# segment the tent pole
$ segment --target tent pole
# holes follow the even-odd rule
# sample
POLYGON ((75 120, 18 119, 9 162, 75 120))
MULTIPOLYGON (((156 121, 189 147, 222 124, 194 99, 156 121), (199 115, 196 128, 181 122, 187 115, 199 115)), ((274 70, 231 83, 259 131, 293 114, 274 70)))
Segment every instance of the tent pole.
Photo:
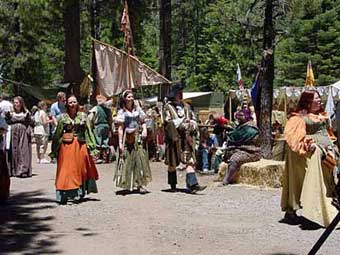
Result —
POLYGON ((285 118, 285 122, 286 122, 288 118, 287 113, 287 101, 286 88, 284 88, 284 108, 285 118))
POLYGON ((232 121, 232 105, 230 91, 229 93, 229 98, 228 96, 229 100, 229 120, 232 121))

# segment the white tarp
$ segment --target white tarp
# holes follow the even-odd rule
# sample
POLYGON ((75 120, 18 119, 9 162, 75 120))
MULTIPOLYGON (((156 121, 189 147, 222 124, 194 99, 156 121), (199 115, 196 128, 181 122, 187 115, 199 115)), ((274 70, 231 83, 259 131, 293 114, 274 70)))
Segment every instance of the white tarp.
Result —
POLYGON ((170 83, 170 81, 140 61, 135 57, 127 54, 127 53, 109 45, 100 42, 96 40, 93 40, 93 44, 97 69, 96 74, 97 85, 99 90, 99 93, 108 97, 111 97, 120 93, 127 89, 131 89, 149 85, 168 84, 170 83))
MULTIPOLYGON (((195 98, 203 96, 210 94, 212 94, 212 92, 183 92, 183 99, 188 99, 195 98)), ((146 98, 145 101, 150 103, 154 103, 158 101, 158 96, 154 96, 152 97, 146 98)))
POLYGON ((333 86, 332 87, 337 89, 340 90, 340 81, 339 81, 329 86, 333 86))
POLYGON ((199 97, 213 93, 211 92, 183 92, 183 99, 189 99, 199 97))
MULTIPOLYGON (((304 90, 309 89, 315 89, 319 92, 321 96, 327 96, 331 88, 333 97, 337 97, 336 96, 340 98, 340 81, 337 82, 329 86, 307 87, 285 87, 275 88, 273 91, 273 96, 274 98, 283 97, 281 96, 285 95, 288 97, 299 97, 304 90)), ((237 98, 242 98, 245 96, 250 98, 250 89, 246 89, 242 90, 230 90, 229 93, 233 99, 236 95, 237 98)))
MULTIPOLYGON (((284 108, 283 105, 285 101, 287 108, 287 112, 289 112, 294 109, 295 109, 297 102, 300 97, 301 93, 305 90, 311 89, 315 89, 319 92, 321 97, 324 104, 329 100, 328 95, 331 94, 335 103, 340 99, 340 81, 328 86, 308 87, 287 87, 275 88, 273 91, 273 103, 274 109, 284 108)), ((250 102, 251 98, 250 93, 250 89, 246 89, 242 90, 230 90, 228 95, 232 98, 236 97, 239 101, 243 101, 246 97, 250 102)))

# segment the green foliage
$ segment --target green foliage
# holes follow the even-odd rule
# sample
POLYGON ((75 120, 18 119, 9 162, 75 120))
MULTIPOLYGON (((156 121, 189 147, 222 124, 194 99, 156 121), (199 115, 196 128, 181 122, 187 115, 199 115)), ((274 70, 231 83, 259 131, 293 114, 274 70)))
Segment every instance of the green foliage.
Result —
MULTIPOLYGON (((241 66, 242 76, 246 88, 251 87, 261 56, 263 44, 263 31, 264 1, 260 0, 253 6, 254 0, 231 1, 227 0, 172 0, 172 80, 185 79, 188 90, 205 91, 214 90, 226 92, 230 89, 237 89, 236 69, 237 63, 241 66)), ((62 5, 64 1, 30 0, 1 0, 0 5, 0 77, 20 81, 41 88, 54 86, 62 80, 64 69, 64 39, 62 5)), ((275 54, 275 86, 304 85, 307 61, 311 59, 317 85, 327 85, 339 79, 340 57, 340 0, 292 0, 288 1, 276 0, 274 13, 277 36, 275 54)), ((158 55, 159 47, 159 0, 128 0, 133 33, 135 52, 138 58, 157 71, 159 63, 158 55)), ((107 0, 97 0, 98 39, 123 49, 123 33, 119 30, 124 1, 107 0)), ((81 7, 81 67, 87 73, 91 71, 91 32, 93 28, 90 12, 94 0, 84 0, 79 2, 81 7)), ((145 89, 144 94, 158 94, 158 87, 145 89)), ((8 84, 5 90, 13 92, 15 86, 8 84)))
POLYGON ((278 45, 276 55, 276 69, 277 67, 276 83, 280 85, 288 85, 303 86, 305 79, 308 60, 311 60, 313 67, 314 75, 316 79, 316 85, 328 85, 338 80, 340 64, 339 58, 340 54, 340 24, 339 20, 340 12, 340 1, 320 0, 309 0, 299 4, 299 11, 292 24, 287 35, 278 45))
MULTIPOLYGON (((237 89, 236 72, 238 62, 242 71, 242 76, 246 87, 250 87, 254 78, 256 71, 256 64, 259 60, 261 49, 256 41, 258 37, 258 31, 251 29, 243 24, 244 20, 250 1, 226 1, 222 0, 207 2, 209 1, 195 1, 191 10, 187 8, 190 1, 183 3, 183 6, 178 8, 184 8, 186 12, 191 12, 192 15, 188 14, 184 16, 194 18, 186 21, 189 28, 192 24, 196 24, 196 30, 192 31, 188 41, 181 57, 178 61, 178 69, 176 75, 182 78, 185 78, 189 88, 193 90, 207 91, 214 90, 226 92, 230 89, 237 89)), ((178 16, 183 18, 183 14, 178 16)), ((183 10, 178 11, 180 14, 183 10)))
MULTIPOLYGON (((33 85, 40 88, 48 86, 55 80, 60 80, 64 56, 63 49, 63 37, 58 36, 62 33, 61 28, 62 23, 61 14, 58 4, 45 1, 21 1, 7 0, 2 2, 0 9, 0 17, 1 23, 0 36, 1 56, 0 72, 3 77, 33 85)), ((13 92, 13 85, 8 83, 9 90, 13 92)), ((18 93, 24 93, 20 88, 18 93)))

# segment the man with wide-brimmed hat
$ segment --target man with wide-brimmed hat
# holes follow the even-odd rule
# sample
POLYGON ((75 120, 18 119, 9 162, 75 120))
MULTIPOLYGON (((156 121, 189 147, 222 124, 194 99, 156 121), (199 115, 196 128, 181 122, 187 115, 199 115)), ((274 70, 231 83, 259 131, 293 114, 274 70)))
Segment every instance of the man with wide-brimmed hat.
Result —
POLYGON ((96 163, 101 163, 103 162, 108 164, 110 151, 109 146, 109 141, 110 133, 112 129, 112 117, 111 110, 104 104, 107 100, 106 96, 100 95, 96 96, 97 105, 91 109, 88 118, 89 123, 93 130, 95 136, 97 149, 100 151, 100 154, 96 160, 96 163))
POLYGON ((195 193, 206 188, 206 186, 200 186, 198 183, 195 171, 194 140, 198 127, 194 114, 189 105, 182 100, 183 89, 184 87, 182 83, 177 83, 172 86, 168 95, 168 100, 164 106, 164 115, 165 121, 164 125, 166 146, 165 157, 165 162, 168 166, 168 183, 171 187, 170 191, 174 192, 178 191, 176 190, 177 180, 176 167, 181 163, 185 165, 186 175, 186 184, 189 193, 195 193))

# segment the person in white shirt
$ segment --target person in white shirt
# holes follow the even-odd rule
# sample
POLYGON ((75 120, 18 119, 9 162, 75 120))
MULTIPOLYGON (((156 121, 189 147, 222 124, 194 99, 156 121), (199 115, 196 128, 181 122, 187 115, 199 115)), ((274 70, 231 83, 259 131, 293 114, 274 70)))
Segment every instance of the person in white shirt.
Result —
POLYGON ((61 115, 66 112, 66 106, 65 108, 66 100, 66 94, 63 92, 58 92, 57 95, 57 102, 56 102, 52 104, 50 109, 50 113, 52 117, 54 129, 56 128, 58 121, 61 115))
POLYGON ((48 161, 45 157, 48 145, 49 129, 49 125, 53 120, 49 118, 46 112, 47 108, 47 104, 43 101, 39 101, 38 106, 39 110, 34 114, 34 124, 35 122, 34 131, 34 135, 36 143, 37 157, 37 163, 43 164, 44 163, 49 163, 49 159, 48 161))
POLYGON ((0 107, 0 113, 2 117, 5 117, 5 114, 8 112, 12 112, 13 110, 13 104, 9 101, 9 97, 5 94, 1 96, 0 107))
MULTIPOLYGON (((2 139, 2 142, 0 146, 0 150, 3 150, 5 154, 7 166, 8 167, 10 163, 9 162, 9 157, 8 152, 10 148, 11 132, 11 127, 12 126, 8 125, 7 130, 8 131, 1 134, 0 135, 0 139, 2 139)), ((3 94, 1 97, 0 106, 0 117, 5 118, 6 113, 12 112, 14 111, 13 107, 13 103, 9 101, 9 97, 7 94, 3 94)))

